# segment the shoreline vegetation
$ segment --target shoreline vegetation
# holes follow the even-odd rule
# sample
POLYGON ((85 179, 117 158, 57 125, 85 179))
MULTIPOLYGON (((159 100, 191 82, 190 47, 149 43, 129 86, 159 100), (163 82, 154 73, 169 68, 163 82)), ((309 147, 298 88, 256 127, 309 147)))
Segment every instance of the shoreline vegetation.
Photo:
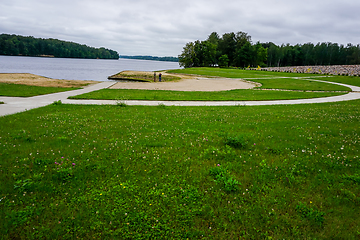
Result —
POLYGON ((179 62, 179 61, 178 57, 165 57, 149 56, 134 56, 120 55, 119 58, 128 59, 146 60, 157 61, 162 61, 175 62, 179 62))
POLYGON ((119 55, 116 51, 104 48, 105 47, 98 48, 90 47, 86 45, 72 42, 55 39, 50 38, 50 39, 35 38, 31 36, 25 36, 5 34, 0 34, 0 55, 15 56, 22 56, 45 57, 68 58, 100 59, 119 59, 119 55))
POLYGON ((270 67, 305 66, 352 65, 360 64, 360 45, 353 45, 349 43, 345 46, 341 44, 328 42, 314 44, 310 43, 292 45, 288 44, 277 45, 271 42, 262 43, 260 42, 252 43, 251 36, 242 31, 236 33, 232 32, 223 34, 222 36, 215 32, 211 33, 206 40, 202 41, 198 40, 186 44, 183 48, 182 52, 179 56, 179 65, 186 68, 191 67, 207 67, 212 66, 245 68, 270 67))

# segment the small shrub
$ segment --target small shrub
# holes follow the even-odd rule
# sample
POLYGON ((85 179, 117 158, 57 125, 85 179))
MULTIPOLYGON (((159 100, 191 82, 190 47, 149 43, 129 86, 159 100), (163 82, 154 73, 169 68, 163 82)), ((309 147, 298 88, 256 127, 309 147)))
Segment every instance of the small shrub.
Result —
POLYGON ((267 149, 268 151, 269 152, 276 155, 280 155, 282 152, 282 150, 278 148, 269 148, 267 149))
POLYGON ((166 105, 162 103, 159 103, 158 106, 159 108, 164 109, 166 108, 166 105))
POLYGON ((223 185, 224 190, 228 192, 234 192, 238 190, 238 186, 241 184, 239 182, 227 173, 225 169, 219 166, 210 169, 210 174, 213 178, 214 176, 215 181, 220 184, 223 185))
POLYGON ((117 106, 122 107, 126 107, 127 105, 125 102, 121 101, 117 101, 116 104, 117 106))
POLYGON ((59 101, 54 101, 52 105, 62 105, 62 104, 61 100, 57 100, 59 101))
POLYGON ((228 192, 234 192, 238 190, 238 185, 240 184, 237 180, 230 177, 231 178, 228 178, 224 179, 223 184, 224 182, 224 190, 228 192))
POLYGON ((30 179, 27 179, 23 180, 19 180, 15 182, 14 189, 19 189, 20 192, 26 192, 30 191, 34 189, 34 184, 32 180, 30 179))
POLYGON ((13 136, 14 140, 21 140, 25 142, 34 142, 33 138, 32 138, 30 134, 29 136, 29 132, 25 130, 21 130, 17 133, 19 134, 14 134, 13 136))
POLYGON ((55 177, 56 175, 57 180, 58 180, 62 182, 66 182, 72 179, 74 175, 72 169, 68 168, 62 168, 57 171, 55 177))
POLYGON ((296 211, 304 218, 314 222, 315 223, 321 227, 324 221, 324 217, 325 213, 312 208, 310 208, 303 203, 301 201, 296 207, 296 211))
POLYGON ((225 140, 225 144, 234 148, 239 149, 243 149, 247 146, 248 142, 243 136, 238 136, 234 137, 227 137, 225 140))
POLYGON ((349 180, 354 182, 360 184, 360 176, 359 174, 351 175, 346 174, 341 177, 344 179, 349 180))

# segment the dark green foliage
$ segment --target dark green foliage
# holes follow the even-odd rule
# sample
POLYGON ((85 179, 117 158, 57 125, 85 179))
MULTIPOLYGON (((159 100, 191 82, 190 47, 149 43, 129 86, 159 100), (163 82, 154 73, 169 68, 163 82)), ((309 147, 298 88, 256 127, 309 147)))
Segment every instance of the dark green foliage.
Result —
POLYGON ((119 57, 118 53, 115 51, 103 48, 95 48, 80 44, 72 42, 63 41, 55 39, 46 39, 30 37, 26 37, 18 35, 0 34, 0 55, 27 56, 51 56, 61 58, 83 58, 96 59, 96 58, 103 59, 118 59, 119 57))
POLYGON ((245 149, 248 144, 248 140, 244 138, 246 137, 239 135, 241 136, 236 136, 234 137, 230 136, 226 137, 225 142, 225 144, 234 148, 239 149, 245 149))
POLYGON ((351 175, 345 174, 343 177, 344 179, 352 181, 356 183, 360 184, 360 175, 358 174, 351 175))
POLYGON ((325 213, 308 206, 301 202, 296 206, 296 210, 301 216, 302 217, 311 221, 319 226, 322 226, 324 222, 324 217, 325 213))
POLYGON ((122 101, 118 101, 116 104, 117 106, 121 107, 125 107, 128 105, 126 103, 122 101))
POLYGON ((225 54, 223 55, 219 58, 219 59, 218 63, 219 67, 228 67, 229 63, 229 60, 226 54, 225 54))
POLYGON ((218 166, 210 169, 210 175, 214 178, 217 183, 221 184, 223 189, 227 192, 234 192, 238 190, 239 188, 240 183, 235 179, 223 168, 219 164, 218 166))
POLYGON ((150 60, 155 61, 164 61, 173 62, 177 62, 180 60, 176 57, 165 57, 149 56, 130 56, 122 55, 118 57, 120 58, 129 59, 150 60))
POLYGON ((61 105, 62 103, 62 101, 60 100, 56 101, 55 102, 54 100, 53 105, 61 105))
POLYGON ((360 45, 347 44, 347 46, 341 45, 337 43, 326 42, 314 44, 312 43, 298 44, 293 46, 289 44, 283 44, 279 46, 271 42, 265 43, 260 43, 252 44, 250 36, 243 32, 233 33, 225 33, 221 38, 216 32, 212 32, 206 41, 198 41, 187 43, 179 57, 180 65, 184 67, 191 67, 212 66, 216 64, 221 67, 228 66, 245 68, 249 66, 254 67, 263 67, 300 66, 323 65, 345 65, 360 64, 360 45), (220 58, 224 55, 227 55, 229 61, 227 66, 220 58))

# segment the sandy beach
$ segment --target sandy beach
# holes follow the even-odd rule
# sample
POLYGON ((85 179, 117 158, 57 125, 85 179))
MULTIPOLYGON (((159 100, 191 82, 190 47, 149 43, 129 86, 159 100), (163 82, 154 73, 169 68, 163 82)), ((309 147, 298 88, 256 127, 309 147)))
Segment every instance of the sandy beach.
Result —
POLYGON ((53 87, 82 87, 91 84, 99 83, 100 82, 94 81, 70 80, 65 80, 53 79, 40 76, 34 74, 26 73, 0 73, 0 82, 4 83, 21 84, 34 86, 53 87))

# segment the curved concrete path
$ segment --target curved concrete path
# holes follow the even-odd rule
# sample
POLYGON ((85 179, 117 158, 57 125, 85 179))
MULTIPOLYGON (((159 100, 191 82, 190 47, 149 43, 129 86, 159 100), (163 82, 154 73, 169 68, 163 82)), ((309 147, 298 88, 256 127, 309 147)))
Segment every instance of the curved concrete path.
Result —
POLYGON ((82 94, 98 90, 112 86, 116 82, 104 82, 96 84, 80 89, 71 91, 55 93, 52 94, 42 95, 31 97, 0 97, 0 102, 4 102, 6 104, 0 104, 0 116, 8 115, 36 108, 45 106, 51 104, 56 101, 60 101, 64 102, 68 97, 82 94))
MULTIPOLYGON (((13 97, 0 97, 0 101, 5 102, 5 104, 0 104, 0 116, 4 116, 40 107, 48 105, 60 100, 65 104, 78 104, 101 105, 115 105, 119 103, 119 101, 113 100, 79 100, 67 99, 68 97, 90 92, 101 89, 108 88, 117 82, 104 82, 86 87, 83 89, 58 93, 25 98, 13 97)), ((360 87, 339 83, 311 79, 311 81, 316 81, 335 84, 351 88, 353 92, 339 96, 320 98, 307 99, 289 100, 254 101, 153 101, 131 100, 120 101, 128 105, 135 105, 156 106, 162 104, 168 106, 245 106, 268 105, 306 104, 346 101, 360 99, 360 87)))
MULTIPOLYGON (((300 104, 323 103, 329 102, 333 102, 346 101, 360 99, 360 87, 339 83, 319 80, 315 80, 310 78, 296 78, 302 80, 308 80, 321 82, 334 84, 344 86, 349 88, 353 91, 346 94, 332 97, 316 98, 308 99, 286 100, 280 100, 258 101, 156 101, 134 100, 125 100, 120 102, 130 105, 138 105, 155 106, 159 105, 172 106, 246 106, 269 105, 277 105, 300 104)), ((119 101, 111 100, 79 100, 67 99, 62 102, 68 104, 76 104, 99 105, 103 104, 110 105, 114 105, 119 103, 119 101)))

